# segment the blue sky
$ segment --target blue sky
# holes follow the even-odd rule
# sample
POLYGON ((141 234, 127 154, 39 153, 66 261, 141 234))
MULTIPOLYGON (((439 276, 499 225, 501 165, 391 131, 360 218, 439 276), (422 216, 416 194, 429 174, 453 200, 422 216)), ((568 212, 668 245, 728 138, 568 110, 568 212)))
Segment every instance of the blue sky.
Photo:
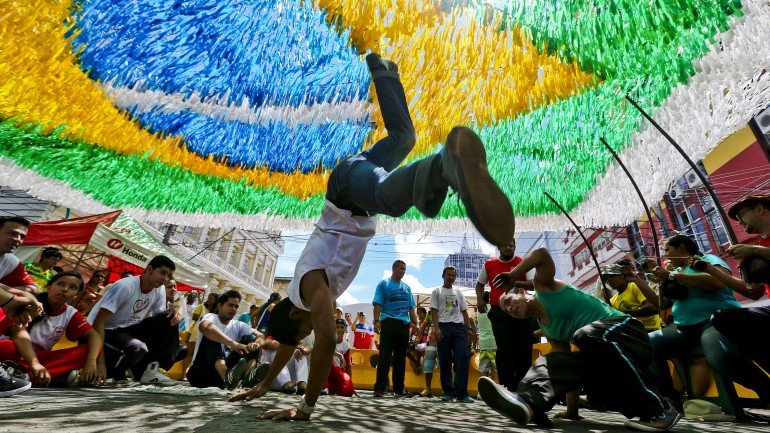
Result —
MULTIPOLYGON (((403 280, 416 292, 423 288, 436 287, 442 283, 441 274, 447 254, 459 252, 463 242, 463 234, 448 234, 434 233, 430 235, 419 234, 377 235, 369 243, 364 260, 356 277, 346 293, 341 296, 338 301, 342 306, 360 302, 371 302, 376 287, 380 280, 389 276, 392 263, 399 258, 407 263, 407 273, 403 280)), ((284 253, 279 257, 276 272, 277 277, 292 277, 295 264, 310 234, 309 232, 281 232, 285 243, 284 253)), ((477 245, 485 254, 496 255, 496 249, 475 234, 467 234, 469 246, 473 247, 477 245)))

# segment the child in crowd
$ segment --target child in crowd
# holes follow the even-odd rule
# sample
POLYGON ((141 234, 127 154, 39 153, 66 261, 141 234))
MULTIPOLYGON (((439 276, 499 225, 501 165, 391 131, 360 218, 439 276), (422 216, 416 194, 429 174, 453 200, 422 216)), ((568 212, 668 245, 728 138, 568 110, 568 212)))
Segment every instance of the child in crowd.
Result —
POLYGON ((11 339, 0 341, 0 360, 14 361, 28 371, 35 385, 41 387, 52 385, 57 386, 75 386, 79 383, 85 385, 95 384, 104 380, 104 368, 97 368, 98 356, 102 349, 102 339, 86 320, 84 316, 72 306, 68 305, 85 287, 81 275, 75 272, 64 272, 55 275, 48 281, 47 292, 38 295, 44 309, 44 314, 36 318, 25 328, 17 324, 10 327, 9 332, 11 339), (70 340, 87 343, 70 348, 58 350, 51 350, 64 334, 70 340))
POLYGON ((331 395, 337 395, 349 397, 357 394, 354 387, 352 379, 352 363, 350 355, 350 345, 345 339, 346 322, 342 319, 336 319, 337 344, 332 366, 327 381, 326 387, 331 395))
POLYGON ((78 311, 85 315, 88 315, 91 309, 101 297, 101 293, 104 288, 102 285, 105 279, 106 273, 97 269, 92 275, 88 282, 72 303, 78 311))
MULTIPOLYGON (((427 310, 421 307, 425 312, 424 317, 420 316, 421 320, 419 325, 420 339, 421 343, 416 346, 424 352, 422 366, 425 377, 425 388, 418 396, 432 398, 432 380, 437 358, 437 342, 433 328, 434 324, 431 315, 427 314, 427 310)), ((418 316, 420 315, 418 309, 418 316)))
MULTIPOLYGON (((491 323, 488 317, 488 312, 483 312, 479 311, 477 314, 478 326, 477 324, 478 334, 478 341, 479 351, 478 364, 481 375, 487 377, 491 378, 496 369, 495 363, 497 346, 495 341, 491 323)), ((490 292, 486 291, 483 295, 483 299, 485 303, 489 302, 490 292)))

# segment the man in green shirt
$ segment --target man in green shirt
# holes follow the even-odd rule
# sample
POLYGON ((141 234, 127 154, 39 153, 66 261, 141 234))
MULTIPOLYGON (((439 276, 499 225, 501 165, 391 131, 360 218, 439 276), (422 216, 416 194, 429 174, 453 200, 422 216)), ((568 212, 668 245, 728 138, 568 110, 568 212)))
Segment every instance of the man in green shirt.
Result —
POLYGON ((536 270, 534 279, 535 295, 532 299, 520 294, 506 293, 500 297, 500 308, 515 318, 536 317, 544 334, 551 343, 553 351, 537 360, 520 383, 514 394, 485 377, 480 378, 478 385, 481 397, 491 408, 523 425, 533 422, 544 427, 552 425, 546 414, 556 403, 558 395, 567 393, 568 411, 557 416, 577 419, 578 390, 585 388, 590 399, 606 403, 611 402, 627 419, 625 423, 627 428, 649 431, 667 431, 677 423, 680 416, 658 393, 648 372, 651 359, 651 346, 649 338, 641 322, 626 314, 619 312, 600 300, 562 281, 555 279, 555 265, 547 249, 542 248, 533 252, 511 271, 499 274, 493 284, 510 290, 519 276, 532 269, 536 270), (581 351, 572 353, 570 343, 575 344, 581 351))
POLYGON ((42 252, 39 262, 29 262, 24 265, 25 269, 30 276, 36 283, 40 290, 44 293, 47 289, 46 286, 48 281, 54 274, 53 268, 62 260, 62 255, 59 249, 54 247, 46 247, 42 252))

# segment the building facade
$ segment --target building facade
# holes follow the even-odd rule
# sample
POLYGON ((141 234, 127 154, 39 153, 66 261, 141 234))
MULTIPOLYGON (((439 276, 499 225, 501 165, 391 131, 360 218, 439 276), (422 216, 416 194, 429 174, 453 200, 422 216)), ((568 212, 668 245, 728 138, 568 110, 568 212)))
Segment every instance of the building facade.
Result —
POLYGON ((206 292, 220 293, 231 289, 239 291, 244 297, 242 304, 252 304, 259 305, 268 298, 273 289, 275 273, 278 258, 283 252, 284 244, 279 231, 250 231, 233 228, 229 229, 221 228, 181 227, 166 224, 150 223, 151 227, 155 229, 155 234, 177 252, 187 257, 194 263, 211 274, 206 292))
POLYGON ((489 257, 489 255, 484 254, 480 248, 476 245, 470 246, 466 235, 459 252, 448 255, 444 262, 444 266, 452 266, 456 268, 457 272, 457 277, 455 284, 462 287, 475 287, 479 274, 480 270, 484 263, 489 257))

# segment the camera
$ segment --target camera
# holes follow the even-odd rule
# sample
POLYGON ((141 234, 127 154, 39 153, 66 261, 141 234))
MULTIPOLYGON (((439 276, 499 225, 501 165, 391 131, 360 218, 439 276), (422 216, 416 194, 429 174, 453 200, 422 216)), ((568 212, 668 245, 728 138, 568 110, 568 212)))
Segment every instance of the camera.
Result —
POLYGON ((665 297, 670 299, 681 300, 687 298, 688 292, 688 288, 682 283, 670 280, 664 280, 660 286, 660 294, 665 297))
POLYGON ((695 259, 691 265, 689 266, 694 270, 700 272, 705 272, 709 264, 710 263, 705 260, 701 259, 695 259))

